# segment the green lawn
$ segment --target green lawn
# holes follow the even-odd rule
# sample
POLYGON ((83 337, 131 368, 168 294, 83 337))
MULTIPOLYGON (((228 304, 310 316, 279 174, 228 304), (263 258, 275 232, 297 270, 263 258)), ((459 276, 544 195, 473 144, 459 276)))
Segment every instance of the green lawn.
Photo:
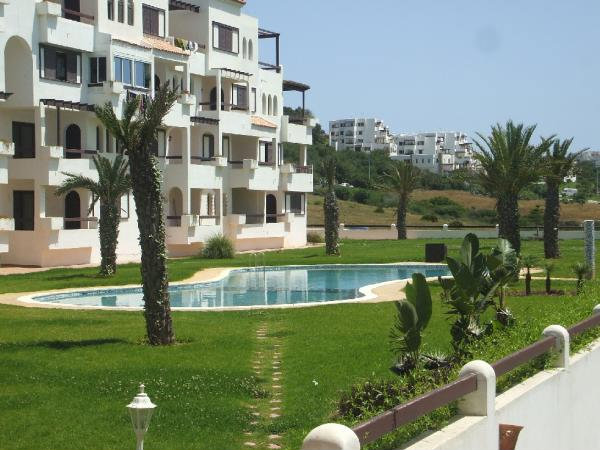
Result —
MULTIPOLYGON (((359 263, 383 263, 407 261, 424 261, 425 244, 430 240, 388 241, 371 241, 347 240, 342 243, 342 257, 326 257, 322 247, 265 253, 265 263, 270 266, 285 265, 301 265, 359 263)), ((35 291, 68 288, 136 284, 140 282, 139 268, 138 264, 120 265, 118 275, 110 279, 97 277, 97 268, 77 269, 57 269, 25 275, 0 276, 0 293, 35 291)), ((196 258, 169 260, 170 281, 179 281, 189 278, 197 271, 212 267, 236 267, 253 265, 255 261, 248 255, 241 255, 232 260, 220 260, 214 261, 196 258)), ((554 275, 558 277, 572 277, 571 266, 584 258, 582 241, 561 241, 561 247, 563 258, 557 261, 554 275)), ((533 254, 539 257, 543 257, 543 243, 539 241, 524 241, 523 254, 533 254)), ((451 255, 457 253, 462 241, 457 239, 437 240, 447 243, 451 255)), ((488 248, 495 244, 495 240, 482 240, 482 246, 488 248)), ((600 251, 597 258, 600 267, 600 251)))
MULTIPOLYGON (((340 392, 365 379, 394 377, 388 369, 393 361, 387 341, 395 310, 392 303, 333 305, 314 308, 244 312, 174 313, 174 324, 179 344, 168 348, 152 348, 144 345, 145 324, 141 313, 96 311, 46 310, 0 306, 0 380, 0 449, 115 449, 134 445, 131 426, 125 407, 137 391, 137 384, 144 382, 153 401, 158 404, 146 443, 147 450, 180 448, 208 450, 242 449, 252 418, 247 405, 264 395, 265 378, 254 376, 252 356, 258 345, 255 334, 261 324, 267 324, 271 335, 282 339, 282 417, 257 426, 263 434, 280 433, 286 449, 298 449, 308 430, 330 420, 341 421, 335 414, 340 392)), ((538 339, 542 330, 549 324, 571 325, 588 316, 600 297, 600 286, 595 282, 584 296, 509 298, 508 303, 518 321, 517 327, 495 333, 492 340, 474 351, 477 358, 494 361, 538 339)), ((320 248, 266 254, 267 265, 409 261, 422 261, 425 241, 345 241, 341 258, 326 258, 320 248)), ((118 278, 107 280, 94 278, 94 270, 57 270, 25 276, 0 277, 1 293, 88 285, 136 283, 138 276, 137 265, 121 266, 118 278)), ((448 350, 449 324, 435 288, 434 316, 424 338, 427 350, 448 350)), ((185 279, 201 268, 249 264, 247 255, 231 261, 170 260, 171 279, 185 279)), ((378 449, 397 448, 399 443, 441 422, 425 418, 376 444, 378 449)), ((570 265, 583 256, 581 242, 563 242, 563 259, 558 264, 557 275, 570 275, 570 265)), ((526 368, 499 381, 502 388, 532 372, 526 368)), ((541 253, 541 242, 526 242, 524 253, 541 253)), ((574 282, 555 282, 554 288, 574 290, 574 282)), ((460 240, 447 241, 451 253, 458 251, 460 240)), ((535 281, 534 289, 541 290, 544 283, 535 281)))

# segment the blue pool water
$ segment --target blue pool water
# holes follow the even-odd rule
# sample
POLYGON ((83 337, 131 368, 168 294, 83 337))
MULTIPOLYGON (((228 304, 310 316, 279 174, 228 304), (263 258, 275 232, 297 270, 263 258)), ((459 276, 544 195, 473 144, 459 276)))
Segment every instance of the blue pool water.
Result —
MULTIPOLYGON (((333 266, 304 266, 235 270, 220 281, 181 286, 170 286, 172 308, 215 308, 286 305, 309 303, 320 303, 334 301, 356 299, 364 297, 359 288, 384 282, 411 278, 413 273, 422 273, 428 277, 444 276, 450 274, 446 266, 402 265, 349 265, 333 266)), ((34 297, 33 301, 81 306, 125 308, 138 308, 143 306, 141 288, 125 288, 47 295, 34 297)))

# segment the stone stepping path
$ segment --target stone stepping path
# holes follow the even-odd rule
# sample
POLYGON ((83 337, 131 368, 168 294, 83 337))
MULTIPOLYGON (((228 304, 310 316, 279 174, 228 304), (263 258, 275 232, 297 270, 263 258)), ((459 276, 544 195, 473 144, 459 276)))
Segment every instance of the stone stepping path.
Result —
POLYGON ((282 347, 281 338, 269 335, 269 326, 265 323, 261 323, 255 333, 257 348, 252 357, 252 368, 259 381, 262 389, 266 390, 269 394, 266 398, 255 399, 246 407, 253 418, 244 434, 244 448, 253 448, 277 450, 282 448, 280 444, 282 436, 275 434, 265 434, 263 430, 268 429, 268 424, 282 416, 282 386, 281 382, 283 378, 282 363, 282 347))

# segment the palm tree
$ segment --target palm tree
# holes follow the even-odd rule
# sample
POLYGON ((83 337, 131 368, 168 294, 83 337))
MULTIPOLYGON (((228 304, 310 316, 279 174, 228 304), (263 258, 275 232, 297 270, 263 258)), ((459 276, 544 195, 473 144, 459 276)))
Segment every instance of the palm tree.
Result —
POLYGON ((521 258, 521 266, 526 269, 525 286, 525 290, 526 296, 531 296, 531 286, 532 278, 531 269, 537 264, 538 260, 535 256, 531 255, 526 255, 521 258))
POLYGON ((164 118, 168 113, 177 99, 177 93, 165 85, 156 91, 154 98, 147 101, 144 108, 140 108, 139 98, 134 97, 123 104, 122 120, 117 118, 112 105, 108 103, 102 107, 96 109, 96 115, 114 137, 129 159, 133 193, 136 206, 141 250, 141 273, 143 289, 144 309, 148 340, 151 345, 168 345, 174 343, 175 339, 172 323, 168 279, 165 237, 165 226, 163 210, 162 177, 156 158, 153 154, 151 148, 164 118))
POLYGON ((335 156, 330 155, 323 161, 323 172, 325 176, 326 191, 323 205, 324 209, 325 234, 326 250, 326 255, 340 255, 339 242, 339 207, 335 192, 335 181, 337 162, 335 156))
POLYGON ((98 182, 78 174, 65 173, 68 177, 56 191, 56 195, 63 195, 75 189, 84 189, 92 192, 92 201, 89 211, 93 210, 97 202, 100 202, 99 234, 100 240, 101 262, 100 275, 105 276, 111 276, 117 273, 116 254, 116 247, 118 242, 120 215, 120 198, 131 190, 131 179, 128 173, 128 161, 121 155, 117 155, 113 162, 102 156, 92 158, 98 174, 98 182))
POLYGON ((577 278, 577 294, 579 295, 583 292, 584 284, 584 280, 590 276, 591 272, 591 268, 589 264, 584 262, 579 262, 574 264, 572 268, 574 273, 577 278))
POLYGON ((526 127, 522 124, 518 124, 508 121, 505 127, 499 124, 492 126, 491 136, 487 137, 477 133, 482 142, 475 141, 479 151, 475 156, 482 166, 480 171, 475 175, 475 181, 479 184, 492 196, 496 198, 496 207, 499 219, 500 237, 507 239, 515 250, 520 253, 521 246, 519 220, 520 218, 518 202, 519 196, 523 189, 531 183, 538 180, 541 174, 540 165, 543 155, 552 143, 551 139, 544 139, 540 145, 536 146, 531 143, 536 126, 526 127))
POLYGON ((560 257, 560 250, 559 245, 558 232, 560 217, 560 198, 559 189, 565 178, 571 174, 576 164, 577 159, 581 152, 575 153, 568 153, 574 138, 562 141, 555 140, 551 148, 548 149, 545 156, 544 174, 547 190, 545 203, 544 222, 544 250, 546 259, 555 259, 560 257))
POLYGON ((397 218, 396 223, 398 240, 407 240, 406 218, 409 200, 412 193, 416 187, 419 178, 418 173, 418 169, 411 164, 404 161, 401 161, 394 164, 391 173, 384 173, 384 179, 388 182, 382 187, 398 196, 398 201, 396 214, 397 218))

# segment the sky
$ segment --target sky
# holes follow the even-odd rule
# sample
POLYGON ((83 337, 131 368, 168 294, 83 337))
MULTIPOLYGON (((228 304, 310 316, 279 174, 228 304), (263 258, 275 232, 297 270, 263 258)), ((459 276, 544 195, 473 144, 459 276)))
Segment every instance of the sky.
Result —
MULTIPOLYGON (((259 17, 259 27, 281 32, 281 61, 284 68, 284 78, 309 84, 312 88, 307 94, 307 105, 327 130, 329 120, 357 117, 376 117, 384 120, 394 133, 433 131, 456 131, 488 133, 492 124, 510 119, 528 124, 538 124, 537 136, 575 137, 574 147, 600 149, 600 0, 248 0, 244 13, 259 17)), ((260 61, 274 62, 274 48, 262 40, 260 50, 260 61)), ((286 94, 286 106, 299 106, 302 100, 299 93, 286 94)))

